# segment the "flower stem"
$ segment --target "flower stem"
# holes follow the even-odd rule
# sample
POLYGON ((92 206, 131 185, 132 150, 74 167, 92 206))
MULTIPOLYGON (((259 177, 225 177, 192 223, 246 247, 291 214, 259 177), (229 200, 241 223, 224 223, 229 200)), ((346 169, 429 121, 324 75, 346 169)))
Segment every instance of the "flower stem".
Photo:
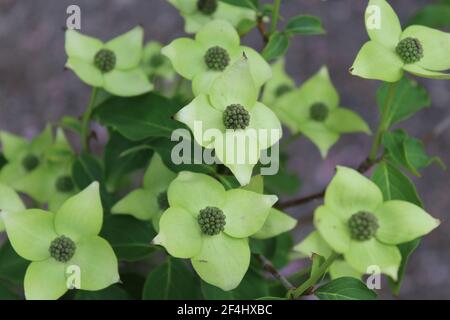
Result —
POLYGON ((89 136, 90 132, 89 128, 89 124, 92 114, 97 93, 97 89, 98 88, 94 87, 92 89, 90 98, 88 106, 86 111, 83 116, 82 120, 81 137, 82 148, 83 152, 89 152, 89 136))
POLYGON ((271 22, 270 29, 270 35, 277 31, 277 27, 279 15, 280 10, 281 0, 274 0, 273 7, 271 22))
POLYGON ((306 292, 320 280, 327 271, 330 266, 339 256, 339 254, 335 252, 332 252, 332 253, 325 262, 321 265, 317 271, 313 274, 301 285, 295 289, 289 291, 287 295, 291 298, 297 298, 304 294, 306 292))
POLYGON ((390 111, 393 103, 392 103, 394 99, 397 86, 397 82, 389 84, 388 92, 384 104, 382 112, 382 116, 375 136, 369 156, 369 161, 375 161, 377 157, 383 134, 389 128, 390 122, 389 115, 390 117, 390 111))

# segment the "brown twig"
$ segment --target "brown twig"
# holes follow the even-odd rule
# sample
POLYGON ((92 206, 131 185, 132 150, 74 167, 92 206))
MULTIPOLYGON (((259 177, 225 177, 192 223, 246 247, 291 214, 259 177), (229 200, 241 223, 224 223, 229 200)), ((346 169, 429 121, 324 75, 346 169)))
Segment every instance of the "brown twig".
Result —
POLYGON ((258 15, 257 20, 257 28, 261 36, 264 43, 264 46, 268 43, 269 39, 268 35, 266 31, 265 25, 263 20, 263 16, 262 15, 258 15))
POLYGON ((294 285, 290 283, 288 279, 279 273, 279 272, 273 265, 270 260, 268 260, 265 256, 261 255, 257 255, 264 269, 268 272, 277 280, 289 291, 295 289, 294 285))

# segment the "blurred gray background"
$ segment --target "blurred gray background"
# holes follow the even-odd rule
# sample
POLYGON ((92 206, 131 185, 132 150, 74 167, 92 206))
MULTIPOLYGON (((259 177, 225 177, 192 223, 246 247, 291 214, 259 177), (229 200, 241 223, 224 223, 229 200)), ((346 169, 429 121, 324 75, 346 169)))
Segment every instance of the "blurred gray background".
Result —
MULTIPOLYGON (((65 56, 63 27, 67 18, 66 9, 69 4, 78 4, 81 8, 82 32, 107 40, 124 32, 141 23, 146 31, 146 40, 157 40, 165 44, 177 37, 183 36, 183 21, 175 9, 164 0, 86 0, 82 1, 52 0, 0 0, 0 130, 6 130, 31 137, 43 128, 46 122, 56 122, 65 114, 80 116, 88 102, 89 90, 71 71, 64 71, 65 56)), ((283 0, 282 13, 285 19, 298 14, 314 14, 320 16, 327 31, 325 36, 296 37, 292 42, 287 58, 290 74, 300 83, 318 70, 321 65, 328 64, 334 82, 341 94, 342 105, 358 111, 375 130, 378 116, 374 98, 378 82, 365 80, 350 76, 347 71, 360 47, 367 39, 363 18, 366 1, 354 0, 283 0)), ((441 227, 425 238, 410 260, 400 297, 404 299, 450 299, 450 225, 448 218, 450 211, 450 174, 433 165, 423 171, 423 178, 414 180, 429 212, 442 221, 441 227)), ((364 135, 346 135, 332 149, 326 161, 321 159, 317 150, 310 142, 302 139, 291 145, 291 158, 289 166, 299 174, 303 181, 302 195, 306 195, 319 190, 325 186, 333 175, 335 164, 355 166, 364 159, 370 148, 371 138, 364 135)), ((428 136, 443 119, 450 116, 450 81, 432 81, 418 79, 430 92, 432 99, 432 107, 421 112, 402 125, 410 134, 422 138, 428 136)), ((427 145, 428 153, 441 157, 450 168, 450 129, 432 138, 427 145)), ((422 6, 430 2, 423 0, 392 0, 392 4, 404 23, 422 6)), ((296 217, 308 216, 314 204, 289 210, 296 217)), ((258 49, 262 46, 260 38, 255 31, 243 40, 258 49)), ((297 241, 310 231, 310 226, 306 224, 295 237, 297 241)), ((391 298, 384 283, 382 297, 391 298)))

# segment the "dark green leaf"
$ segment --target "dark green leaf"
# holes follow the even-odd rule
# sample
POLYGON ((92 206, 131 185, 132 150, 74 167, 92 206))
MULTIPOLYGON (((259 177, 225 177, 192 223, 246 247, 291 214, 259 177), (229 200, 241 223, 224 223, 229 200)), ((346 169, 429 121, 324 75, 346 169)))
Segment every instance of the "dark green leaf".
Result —
POLYGON ((315 290, 314 294, 322 300, 372 300, 377 298, 377 294, 372 290, 368 289, 366 285, 359 280, 352 277, 341 277, 343 278, 338 278, 322 286, 315 290))
POLYGON ((111 194, 106 191, 104 174, 102 165, 98 159, 93 156, 89 154, 82 154, 77 157, 72 166, 72 177, 75 183, 79 190, 82 190, 88 186, 93 182, 96 181, 100 183, 100 191, 103 207, 108 212, 114 201, 114 200, 111 194))
POLYGON ((203 162, 200 153, 200 157, 196 157, 196 153, 194 151, 194 144, 191 140, 191 136, 190 136, 184 138, 184 142, 188 146, 187 150, 183 150, 180 155, 183 159, 183 163, 177 164, 172 161, 172 151, 176 152, 177 156, 179 155, 175 146, 179 145, 180 141, 172 141, 168 139, 164 138, 159 138, 152 141, 147 144, 160 155, 163 161, 168 168, 175 172, 179 172, 185 170, 202 173, 213 173, 216 171, 212 165, 208 165, 203 162), (196 164, 196 159, 198 164, 196 164))
POLYGON ((151 240, 156 236, 156 232, 154 230, 150 221, 141 221, 127 215, 107 215, 105 219, 101 233, 101 236, 108 240, 113 248, 119 260, 130 261, 134 261, 144 259, 155 251, 155 246, 150 244, 151 240))
POLYGON ((7 162, 7 161, 3 154, 4 153, 0 153, 0 170, 7 162))
POLYGON ((324 28, 323 28, 321 20, 317 17, 308 15, 299 15, 290 19, 287 23, 285 29, 285 33, 289 35, 315 35, 324 34, 325 32, 324 28))
POLYGON ((287 50, 289 46, 289 39, 287 35, 285 33, 275 32, 276 33, 272 34, 270 38, 268 43, 262 52, 263 57, 268 61, 272 60, 281 56, 284 55, 287 50))
POLYGON ((26 270, 30 262, 24 259, 17 254, 12 247, 9 241, 6 240, 0 249, 0 278, 8 280, 16 284, 22 285, 26 270))
POLYGON ((437 28, 450 27, 450 2, 447 3, 433 4, 428 5, 423 8, 409 21, 408 25, 422 25, 427 26, 433 28, 437 28))
POLYGON ((436 162, 445 168, 445 166, 439 158, 435 157, 431 158, 426 154, 423 143, 419 140, 411 137, 404 131, 399 129, 393 132, 388 132, 384 134, 382 140, 384 147, 388 150, 390 158, 398 164, 402 166, 416 175, 421 176, 418 170, 429 166, 431 163, 436 162))
POLYGON ((289 254, 291 249, 293 245, 293 240, 291 235, 287 232, 276 237, 264 240, 250 239, 250 243, 251 251, 256 254, 260 254, 264 255, 267 259, 271 261, 273 265, 277 268, 281 268, 285 266, 289 263, 289 254))
MULTIPOLYGON (((418 195, 414 184, 402 173, 392 165, 383 160, 378 166, 371 179, 379 186, 383 193, 384 200, 401 200, 410 202, 422 207, 423 205, 418 195)), ((401 264, 398 273, 398 281, 388 280, 394 294, 399 294, 401 283, 404 275, 409 257, 419 244, 421 239, 417 239, 406 243, 398 245, 402 256, 401 264)))
POLYGON ((77 290, 74 296, 74 300, 129 300, 133 298, 119 285, 113 285, 107 288, 97 291, 93 291, 77 290))
POLYGON ((386 161, 381 161, 378 165, 372 176, 372 180, 376 183, 383 193, 383 197, 385 201, 390 200, 401 200, 410 202, 422 207, 422 202, 419 197, 415 187, 411 180, 406 176, 399 170, 394 166, 386 161))
MULTIPOLYGON (((387 119, 386 126, 389 127, 394 124, 407 119, 423 108, 429 107, 431 103, 430 98, 425 88, 423 87, 413 80, 405 77, 403 77, 396 85, 393 101, 389 109, 389 114, 386 119, 387 119)), ((385 112, 383 111, 389 91, 389 87, 391 84, 387 83, 383 83, 377 91, 377 103, 381 113, 385 112)))
POLYGON ((114 131, 110 133, 109 140, 105 147, 104 156, 106 184, 109 190, 116 190, 127 174, 136 170, 144 167, 147 163, 152 153, 150 149, 142 149, 136 152, 130 153, 122 157, 123 152, 132 148, 143 144, 140 142, 134 142, 127 139, 118 133, 114 131))
POLYGON ((227 3, 231 5, 258 10, 259 6, 259 0, 219 0, 222 2, 227 3))
POLYGON ((95 118, 103 125, 112 127, 130 140, 137 141, 152 137, 166 137, 170 138, 173 130, 183 127, 181 123, 170 118, 181 108, 171 100, 154 93, 149 93, 140 96, 129 98, 115 97, 107 100, 95 109, 95 118))
POLYGON ((398 249, 399 248, 401 253, 402 259, 398 273, 398 277, 397 281, 395 281, 390 278, 388 278, 389 285, 392 291, 395 295, 398 295, 400 291, 402 281, 404 277, 404 272, 405 274, 407 264, 410 256, 415 250, 419 245, 421 241, 421 239, 419 238, 403 244, 398 245, 398 249))
POLYGON ((275 175, 270 175, 264 176, 265 186, 266 193, 277 194, 281 194, 288 195, 297 194, 300 188, 301 183, 299 177, 294 173, 289 172, 284 169, 280 168, 279 172, 275 175))
POLYGON ((169 256, 166 262, 152 270, 148 276, 145 283, 143 293, 143 299, 148 300, 188 300, 197 299, 201 297, 200 286, 197 278, 182 260, 171 258, 169 256))
POLYGON ((7 285, 1 282, 0 283, 0 300, 20 300, 20 296, 15 292, 7 285))

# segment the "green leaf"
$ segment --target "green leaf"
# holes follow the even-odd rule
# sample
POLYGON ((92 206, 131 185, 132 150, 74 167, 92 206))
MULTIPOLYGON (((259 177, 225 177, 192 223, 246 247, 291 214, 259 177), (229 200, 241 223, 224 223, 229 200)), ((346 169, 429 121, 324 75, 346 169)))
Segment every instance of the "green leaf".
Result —
MULTIPOLYGON (((287 169, 287 164, 288 156, 285 152, 281 152, 279 162, 279 169, 277 174, 273 175, 268 175, 264 176, 264 187, 267 194, 288 195, 292 195, 297 194, 300 189, 301 185, 300 179, 296 173, 292 172, 287 169)), ((259 171, 259 163, 257 168, 259 171)))
POLYGON ((110 215, 105 218, 103 228, 100 234, 103 237, 110 243, 119 260, 128 261, 135 261, 143 259, 147 257, 155 251, 155 247, 149 243, 156 236, 156 232, 154 230, 150 221, 141 221, 126 215, 110 215))
POLYGON ((210 285, 202 280, 201 288, 204 298, 208 300, 251 300, 270 295, 268 285, 266 279, 264 279, 259 271, 254 269, 255 268, 250 268, 241 282, 237 288, 233 290, 229 291, 224 291, 217 287, 210 285))
POLYGON ((372 290, 368 289, 364 283, 357 279, 350 277, 343 277, 334 280, 316 289, 314 293, 319 299, 324 300, 373 300, 377 298, 377 294, 372 290))
POLYGON ((411 171, 414 175, 421 176, 418 170, 428 166, 434 162, 438 163, 441 167, 445 168, 445 166, 440 158, 434 157, 429 157, 426 153, 422 141, 408 136, 408 134, 403 130, 399 129, 392 132, 388 132, 384 134, 382 140, 383 144, 388 151, 391 158, 396 163, 411 171))
POLYGON ((136 141, 151 137, 166 137, 170 138, 173 130, 183 126, 171 118, 180 108, 171 100, 154 93, 147 94, 130 98, 115 97, 107 100, 95 109, 94 117, 102 124, 113 128, 130 140, 136 141))
POLYGON ((427 26, 433 28, 439 28, 450 27, 450 3, 439 3, 437 4, 431 4, 424 7, 408 22, 408 25, 422 25, 427 26))
POLYGON ((228 3, 228 4, 240 7, 249 8, 251 9, 258 10, 259 6, 259 0, 220 0, 221 2, 228 3))
POLYGON ((416 189, 414 185, 409 178, 391 164, 386 161, 379 162, 379 164, 373 174, 372 179, 378 186, 381 190, 385 201, 390 200, 404 200, 415 204, 421 207, 423 206, 416 189))
POLYGON ((0 153, 0 170, 1 170, 3 166, 7 163, 7 161, 3 153, 0 153))
POLYGON ((258 240, 250 238, 250 245, 252 253, 260 254, 264 255, 267 259, 271 261, 273 265, 277 268, 281 268, 285 266, 289 263, 289 254, 292 248, 293 244, 293 240, 291 235, 287 232, 275 237, 270 239, 262 240, 258 240))
POLYGON ((20 299, 19 295, 15 292, 8 286, 7 285, 0 282, 0 300, 18 300, 20 299))
POLYGON ((289 35, 313 35, 324 34, 325 32, 324 28, 323 28, 321 20, 317 17, 308 15, 299 15, 290 19, 287 23, 285 29, 285 33, 289 35))
POLYGON ((81 121, 75 117, 71 116, 63 116, 59 123, 60 127, 64 128, 65 129, 70 130, 76 133, 80 134, 82 129, 81 128, 81 121))
POLYGON ((103 207, 105 211, 109 211, 113 203, 112 195, 107 192, 105 185, 104 171, 102 165, 98 159, 93 156, 89 154, 82 154, 77 157, 72 166, 72 177, 76 186, 77 186, 79 190, 83 190, 93 182, 96 181, 100 183, 100 191, 102 202, 103 207))
MULTIPOLYGON (((386 127, 407 119, 420 110, 430 106, 431 101, 426 89, 413 80, 403 77, 396 85, 395 94, 393 98, 392 103, 389 109, 389 114, 387 117, 386 127)), ((390 84, 388 83, 383 83, 377 91, 376 99, 381 113, 384 113, 383 109, 387 98, 390 84)))
POLYGON ((391 289, 394 295, 398 295, 400 292, 401 285, 406 269, 407 264, 410 256, 415 250, 419 245, 421 241, 421 238, 402 244, 398 245, 402 258, 398 273, 398 277, 397 282, 388 277, 388 282, 391 289))
MULTIPOLYGON (((407 177, 392 165, 383 160, 378 166, 373 175, 372 180, 379 186, 383 193, 384 200, 402 200, 411 202, 421 207, 424 207, 419 197, 415 187, 408 177, 407 177)), ((401 285, 404 275, 409 257, 418 246, 420 243, 420 238, 406 243, 398 245, 402 258, 398 272, 397 281, 395 281, 389 278, 389 284, 394 294, 398 294, 400 290, 401 285)))
POLYGON ((98 291, 93 291, 77 290, 74 297, 75 300, 130 300, 131 296, 119 285, 113 285, 98 291))
POLYGON ((0 279, 6 279, 16 284, 22 285, 25 274, 26 269, 29 265, 29 261, 25 260, 16 253, 12 247, 9 241, 5 241, 0 250, 0 279))
POLYGON ((268 43, 262 52, 262 56, 268 61, 284 55, 287 50, 289 46, 289 39, 287 35, 284 33, 276 32, 271 35, 271 36, 268 43))
POLYGON ((168 257, 167 261, 150 272, 147 278, 144 286, 143 295, 143 300, 187 300, 198 299, 200 295, 199 285, 197 277, 189 269, 182 260, 180 260, 168 257))
POLYGON ((142 149, 136 152, 133 152, 123 156, 122 153, 127 150, 141 145, 141 142, 134 142, 127 139, 118 133, 114 131, 110 133, 109 140, 105 147, 104 153, 105 175, 107 187, 111 190, 116 190, 124 179, 126 175, 145 166, 152 153, 150 149, 142 149))

